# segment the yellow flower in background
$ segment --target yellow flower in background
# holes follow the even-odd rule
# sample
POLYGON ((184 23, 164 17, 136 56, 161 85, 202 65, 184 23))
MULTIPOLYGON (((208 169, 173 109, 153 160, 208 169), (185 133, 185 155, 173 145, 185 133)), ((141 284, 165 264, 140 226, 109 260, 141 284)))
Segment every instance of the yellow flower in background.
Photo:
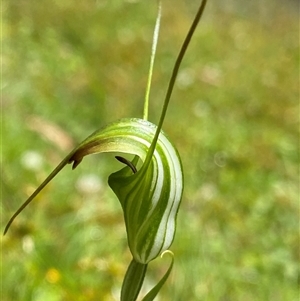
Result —
POLYGON ((46 280, 50 283, 55 284, 60 281, 61 277, 61 276, 60 272, 56 269, 55 268, 52 268, 48 269, 45 276, 46 280))

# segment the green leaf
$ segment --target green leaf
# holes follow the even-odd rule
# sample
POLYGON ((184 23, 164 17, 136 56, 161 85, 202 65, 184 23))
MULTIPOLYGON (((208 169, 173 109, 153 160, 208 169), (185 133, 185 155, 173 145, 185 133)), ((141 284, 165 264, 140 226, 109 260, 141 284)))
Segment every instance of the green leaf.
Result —
POLYGON ((165 253, 166 254, 170 254, 172 258, 171 263, 166 273, 165 274, 155 287, 149 292, 147 294, 142 300, 143 301, 152 301, 157 295, 168 278, 170 274, 173 267, 174 261, 174 255, 170 250, 169 252, 168 250, 163 253, 162 253, 161 257, 163 257, 165 253))

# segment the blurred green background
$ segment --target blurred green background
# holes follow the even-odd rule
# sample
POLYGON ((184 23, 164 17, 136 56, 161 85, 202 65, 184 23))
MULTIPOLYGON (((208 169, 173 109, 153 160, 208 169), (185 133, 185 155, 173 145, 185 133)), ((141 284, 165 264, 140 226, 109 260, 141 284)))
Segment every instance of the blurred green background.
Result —
MULTIPOLYGON (((208 301, 299 300, 299 139, 299 3, 295 1, 258 0, 254 1, 209 1, 209 2, 183 63, 163 128, 177 147, 181 155, 185 172, 185 192, 178 217, 177 234, 171 249, 175 254, 175 266, 170 278, 157 299, 165 301, 208 301)), ((156 15, 156 1, 54 0, 47 1, 3 0, 2 5, 2 147, 1 166, 2 230, 11 215, 73 147, 96 129, 121 117, 141 117, 150 55, 152 34, 156 15)), ((130 258, 120 205, 106 183, 108 175, 122 166, 111 155, 89 156, 74 172, 68 166, 17 219, 2 241, 1 280, 2 301, 67 301, 118 300, 120 286, 130 258)), ((162 22, 151 92, 150 121, 157 123, 166 89, 177 54, 200 1, 164 0, 162 22)), ((168 258, 151 263, 145 285, 145 292, 162 276, 168 266, 168 258)))

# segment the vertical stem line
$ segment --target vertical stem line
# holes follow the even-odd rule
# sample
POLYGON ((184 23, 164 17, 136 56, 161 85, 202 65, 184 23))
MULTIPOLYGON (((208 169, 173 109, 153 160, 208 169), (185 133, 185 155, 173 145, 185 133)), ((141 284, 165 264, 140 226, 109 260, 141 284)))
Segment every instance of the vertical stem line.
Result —
POLYGON ((148 78, 145 96, 144 107, 143 115, 143 119, 147 120, 149 118, 148 117, 149 97, 150 93, 151 84, 153 72, 153 69, 155 57, 157 46, 159 33, 161 16, 162 15, 161 10, 162 12, 161 5, 161 0, 159 0, 158 3, 158 11, 153 37, 152 45, 152 49, 150 61, 150 65, 149 69, 148 78))

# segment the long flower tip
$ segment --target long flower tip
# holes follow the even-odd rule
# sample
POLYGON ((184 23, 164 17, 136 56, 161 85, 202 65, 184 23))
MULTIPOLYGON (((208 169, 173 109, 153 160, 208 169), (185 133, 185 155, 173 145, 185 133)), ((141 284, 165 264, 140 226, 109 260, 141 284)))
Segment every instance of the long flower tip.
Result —
POLYGON ((9 227, 9 226, 10 225, 7 225, 4 230, 3 235, 4 237, 7 232, 9 227))
POLYGON ((5 227, 3 234, 4 237, 5 235, 8 231, 11 225, 15 219, 23 209, 25 207, 21 206, 14 214, 10 219, 5 227))

